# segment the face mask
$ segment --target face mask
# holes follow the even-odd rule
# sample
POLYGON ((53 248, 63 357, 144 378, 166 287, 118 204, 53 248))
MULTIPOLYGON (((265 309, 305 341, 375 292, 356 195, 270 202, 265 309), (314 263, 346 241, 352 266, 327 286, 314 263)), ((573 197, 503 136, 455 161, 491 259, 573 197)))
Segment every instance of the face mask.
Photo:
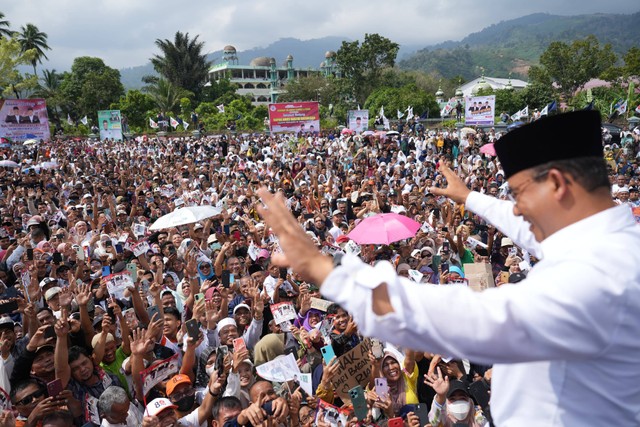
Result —
POLYGON ((209 367, 204 368, 208 376, 211 377, 216 370, 215 367, 215 365, 213 365, 209 367))
POLYGON ((453 417, 459 421, 464 420, 467 416, 469 412, 471 405, 468 400, 463 400, 454 402, 450 403, 448 401, 446 406, 447 410, 453 417))
POLYGON ((183 398, 176 402, 175 403, 179 411, 184 412, 191 410, 193 406, 195 399, 195 395, 191 396, 188 396, 183 398))

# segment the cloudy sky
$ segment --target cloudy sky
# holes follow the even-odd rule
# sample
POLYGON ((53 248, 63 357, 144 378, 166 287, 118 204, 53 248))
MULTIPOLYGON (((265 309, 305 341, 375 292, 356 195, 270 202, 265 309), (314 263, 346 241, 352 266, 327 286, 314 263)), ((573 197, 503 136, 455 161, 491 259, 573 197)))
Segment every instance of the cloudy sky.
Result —
POLYGON ((305 40, 327 36, 341 36, 360 40, 365 33, 378 33, 402 44, 427 45, 447 40, 458 40, 471 33, 498 22, 537 12, 568 15, 602 12, 609 13, 631 13, 640 10, 639 0, 493 0, 489 1, 467 0, 326 0, 319 1, 287 0, 190 0, 181 2, 161 0, 25 0, 3 2, 0 9, 15 31, 27 23, 32 23, 48 34, 51 51, 46 52, 50 59, 45 68, 68 69, 76 56, 95 56, 103 58, 110 67, 121 68, 145 64, 155 52, 155 39, 172 39, 176 31, 188 32, 193 35, 199 34, 207 52, 220 49, 227 44, 233 44, 240 50, 267 45, 283 37, 293 37, 305 40))

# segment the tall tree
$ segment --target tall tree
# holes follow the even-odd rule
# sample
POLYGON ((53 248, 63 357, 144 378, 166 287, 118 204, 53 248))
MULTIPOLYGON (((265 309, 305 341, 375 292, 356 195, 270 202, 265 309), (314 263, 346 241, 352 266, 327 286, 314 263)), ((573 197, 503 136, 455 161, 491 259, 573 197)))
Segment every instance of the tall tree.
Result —
POLYGON ((64 73, 61 88, 65 103, 63 109, 73 117, 94 116, 98 110, 108 109, 112 103, 117 103, 124 92, 124 88, 120 80, 120 72, 104 64, 103 59, 91 57, 79 57, 74 59, 70 73, 64 73))
POLYGON ((540 63, 559 87, 565 99, 569 99, 573 93, 584 86, 590 79, 598 77, 616 61, 616 56, 610 44, 600 47, 599 42, 595 36, 591 35, 584 39, 574 41, 570 45, 563 42, 551 42, 540 58, 540 63))
POLYGON ((157 39, 155 43, 162 52, 158 55, 154 55, 151 60, 155 70, 169 82, 192 93, 199 99, 203 88, 208 79, 208 73, 212 63, 206 60, 206 55, 202 53, 204 46, 204 42, 199 42, 197 36, 190 40, 189 33, 184 33, 177 31, 173 41, 167 39, 163 40, 157 39))
POLYGON ((9 38, 13 35, 13 31, 10 30, 10 23, 8 20, 4 19, 5 17, 4 13, 0 12, 0 38, 6 37, 9 38))
POLYGON ((39 80, 38 85, 33 94, 34 97, 44 98, 47 102, 47 107, 50 113, 49 116, 55 124, 60 124, 60 117, 59 110, 63 102, 63 98, 61 92, 62 75, 54 70, 56 69, 50 70, 44 69, 42 75, 42 76, 39 80))
POLYGON ((159 78, 154 84, 147 85, 143 89, 152 99, 159 111, 166 113, 178 113, 180 109, 180 98, 193 94, 163 78, 159 78))
POLYGON ((343 41, 341 46, 337 53, 336 58, 343 76, 349 81, 353 95, 359 103, 363 103, 374 88, 378 85, 383 68, 395 66, 395 61, 399 48, 398 44, 388 39, 377 34, 365 34, 365 38, 361 45, 359 41, 348 42, 343 41))
POLYGON ((30 90, 37 86, 37 79, 36 75, 25 78, 18 70, 18 66, 29 64, 36 53, 33 49, 22 53, 21 47, 17 40, 8 38, 0 38, 0 94, 5 97, 13 97, 20 98, 22 92, 30 90))
POLYGON ((36 55, 31 62, 34 72, 34 76, 36 73, 36 63, 42 63, 42 58, 48 59, 45 53, 45 50, 51 50, 47 43, 47 39, 48 37, 46 33, 40 31, 34 24, 28 23, 27 25, 21 27, 21 31, 17 34, 17 38, 22 47, 23 52, 32 49, 36 50, 36 55))

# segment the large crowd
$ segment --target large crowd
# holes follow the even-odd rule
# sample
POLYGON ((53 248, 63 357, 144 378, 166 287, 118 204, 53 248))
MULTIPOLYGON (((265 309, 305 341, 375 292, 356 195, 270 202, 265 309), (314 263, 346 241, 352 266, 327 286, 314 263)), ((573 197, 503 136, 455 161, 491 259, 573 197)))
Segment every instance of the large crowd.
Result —
MULTIPOLYGON (((418 352, 362 336, 350 315, 339 305, 322 299, 317 284, 304 282, 295 272, 279 268, 270 260, 280 249, 278 240, 258 215, 256 191, 262 187, 282 193, 290 210, 319 248, 329 255, 355 252, 366 263, 390 260, 398 274, 427 285, 471 286, 465 274, 469 264, 489 263, 495 287, 520 282, 538 260, 462 206, 428 192, 428 188, 446 185, 439 168, 446 163, 474 190, 507 200, 511 195, 499 161, 479 149, 501 137, 493 130, 428 129, 410 122, 392 136, 380 131, 367 136, 336 132, 300 135, 232 134, 161 139, 141 137, 126 141, 57 140, 0 149, 1 160, 17 162, 17 167, 0 167, 0 366, 0 426, 161 426, 316 426, 361 425, 417 426, 490 425, 491 367, 442 355, 418 352), (356 244, 347 235, 367 217, 390 212, 408 216, 422 225, 413 237, 386 245, 356 244), (215 206, 220 213, 198 222, 154 231, 151 226, 159 218, 179 208, 199 205, 215 206), (347 393, 338 388, 349 354, 365 348, 366 377, 347 393)), ((603 129, 603 143, 615 202, 640 209, 638 189, 640 128, 613 137, 603 129)))

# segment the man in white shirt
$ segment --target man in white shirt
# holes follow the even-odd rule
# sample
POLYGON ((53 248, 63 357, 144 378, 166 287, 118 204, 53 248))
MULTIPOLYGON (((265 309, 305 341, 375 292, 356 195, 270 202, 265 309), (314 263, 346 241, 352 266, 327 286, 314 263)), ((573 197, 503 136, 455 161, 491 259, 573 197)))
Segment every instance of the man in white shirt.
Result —
POLYGON ((123 427, 140 425, 142 421, 142 411, 133 403, 129 399, 126 392, 123 388, 116 386, 110 386, 103 392, 98 401, 98 407, 102 417, 101 427, 123 427))
POLYGON ((405 347, 469 359, 482 364, 495 363, 492 376, 491 409, 496 426, 607 426, 614 418, 617 425, 640 425, 640 268, 640 231, 627 207, 614 205, 602 152, 599 112, 580 111, 544 118, 510 132, 496 143, 496 150, 510 187, 513 201, 501 200, 470 191, 445 164, 440 166, 448 181, 447 189, 430 188, 431 193, 447 196, 488 220, 521 247, 541 260, 522 282, 476 293, 465 287, 424 286, 398 277, 390 263, 380 262, 374 268, 347 254, 336 269, 331 259, 320 255, 285 207, 282 200, 261 189, 259 194, 266 206, 259 208, 267 223, 278 236, 283 253, 273 257, 274 262, 289 266, 307 282, 322 283, 321 294, 350 311, 363 335, 374 336, 405 347))

